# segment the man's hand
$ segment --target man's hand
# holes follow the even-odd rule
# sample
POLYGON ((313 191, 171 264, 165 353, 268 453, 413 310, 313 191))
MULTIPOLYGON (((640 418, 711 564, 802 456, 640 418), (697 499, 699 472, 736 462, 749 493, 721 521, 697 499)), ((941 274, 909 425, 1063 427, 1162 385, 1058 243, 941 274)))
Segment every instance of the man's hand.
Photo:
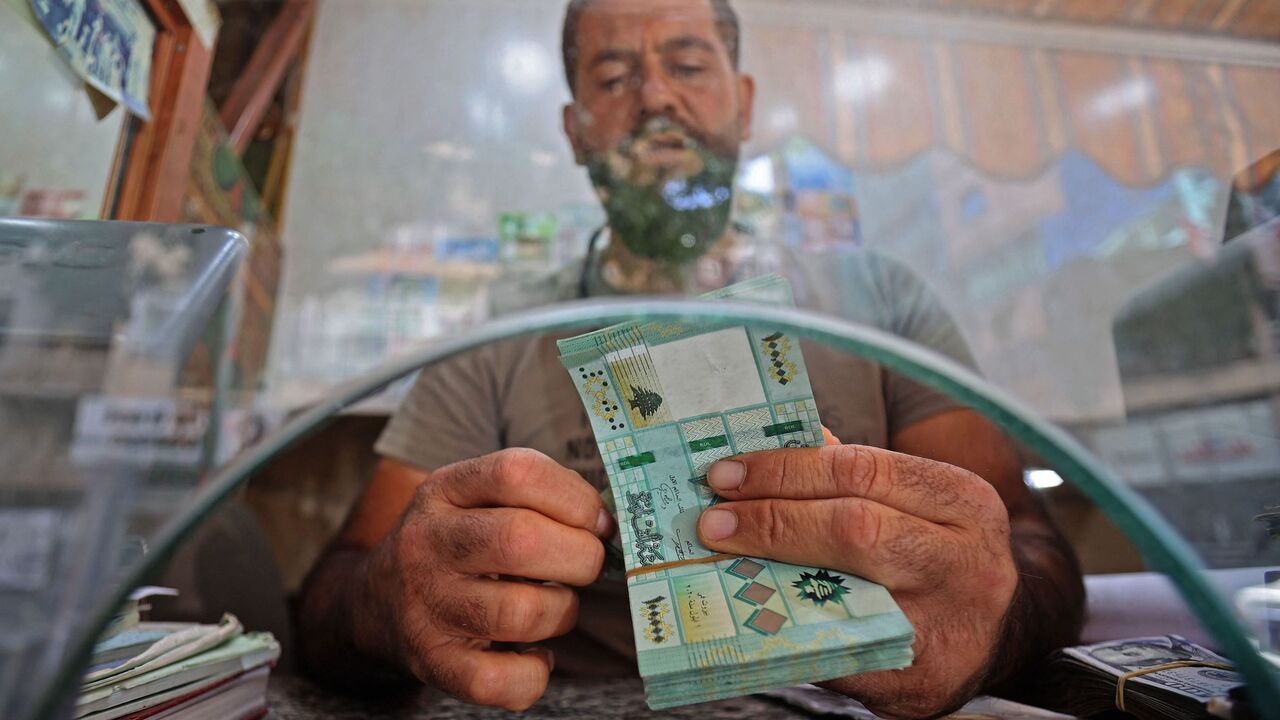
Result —
POLYGON ((424 682, 471 703, 523 710, 542 696, 555 660, 547 650, 535 649, 520 653, 491 650, 491 642, 532 643, 569 632, 576 622, 578 603, 576 593, 564 585, 584 586, 597 579, 605 553, 599 537, 612 527, 599 495, 578 474, 531 450, 507 450, 439 469, 419 487, 401 521, 370 556, 364 597, 372 607, 360 633, 362 649, 406 668, 424 682), (552 584, 529 582, 507 577, 526 578, 552 584))
POLYGON ((697 527, 701 541, 712 550, 845 571, 887 586, 916 629, 915 663, 907 670, 870 673, 823 683, 829 688, 860 699, 875 712, 891 716, 928 717, 951 709, 969 699, 978 689, 992 660, 1017 583, 1017 572, 1011 555, 1009 518, 1000 496, 992 486, 971 472, 944 463, 871 447, 830 445, 822 448, 771 451, 742 456, 713 465, 707 480, 725 500, 704 512, 697 527))

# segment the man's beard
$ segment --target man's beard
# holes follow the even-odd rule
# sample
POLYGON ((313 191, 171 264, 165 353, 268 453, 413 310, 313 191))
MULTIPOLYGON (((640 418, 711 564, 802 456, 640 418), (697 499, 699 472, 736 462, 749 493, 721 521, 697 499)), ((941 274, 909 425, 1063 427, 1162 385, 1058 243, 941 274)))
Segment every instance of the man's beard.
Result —
POLYGON ((729 153, 717 153, 678 124, 663 117, 648 123, 613 150, 589 155, 587 161, 589 175, 600 196, 612 233, 634 254, 647 258, 685 264, 699 257, 722 236, 729 222, 737 157, 729 153), (668 144, 675 137, 683 146, 685 159, 678 167, 656 166, 645 161, 644 155, 652 150, 655 137, 668 144))

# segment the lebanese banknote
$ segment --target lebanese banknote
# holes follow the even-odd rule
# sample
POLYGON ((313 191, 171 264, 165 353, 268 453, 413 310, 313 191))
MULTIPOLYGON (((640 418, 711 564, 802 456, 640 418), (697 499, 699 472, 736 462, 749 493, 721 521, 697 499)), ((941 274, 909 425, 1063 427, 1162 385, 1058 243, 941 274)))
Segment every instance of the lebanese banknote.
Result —
MULTIPOLYGON (((610 482, 620 532, 638 661, 651 707, 657 708, 715 699, 872 670, 909 666, 914 629, 885 588, 842 572, 753 558, 719 556, 699 543, 695 528, 701 512, 719 500, 705 480, 712 463, 739 453, 823 444, 822 427, 797 338, 769 326, 632 322, 559 342, 561 359, 571 375, 591 422, 610 482)), ((774 304, 791 304, 787 281, 768 275, 710 296, 774 304)))

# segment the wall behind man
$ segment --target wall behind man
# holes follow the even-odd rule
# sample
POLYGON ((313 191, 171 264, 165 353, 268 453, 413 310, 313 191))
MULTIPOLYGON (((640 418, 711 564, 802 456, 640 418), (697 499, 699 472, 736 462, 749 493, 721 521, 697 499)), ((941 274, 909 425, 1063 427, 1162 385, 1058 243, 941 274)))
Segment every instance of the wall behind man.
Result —
MULTIPOLYGON (((1218 252, 1231 176, 1258 155, 1280 145, 1280 50, 1273 44, 1162 27, 1083 25, 988 13, 921 14, 878 3, 826 0, 736 0, 744 24, 743 65, 759 82, 754 134, 743 160, 762 159, 772 168, 763 191, 776 209, 807 191, 791 164, 799 142, 807 162, 835 185, 852 187, 854 241, 902 259, 929 281, 957 317, 986 376, 1049 417, 1087 434, 1122 417, 1126 410, 1112 339, 1112 320, 1134 293, 1189 264, 1205 264, 1218 252)), ((293 405, 425 337, 451 333, 483 318, 480 280, 509 266, 481 251, 497 238, 503 213, 546 213, 555 217, 560 246, 543 259, 547 266, 570 260, 600 216, 593 195, 561 132, 559 107, 568 100, 559 58, 560 0, 385 0, 375 3, 322 1, 312 42, 283 229, 286 261, 270 369, 271 402, 293 405)), ((1085 565, 1098 570, 1133 569, 1135 560, 1108 539, 1085 565)), ((309 485, 308 504, 351 495, 364 478, 346 476, 331 495, 321 483, 309 485)), ((1105 538, 1076 495, 1068 504, 1081 539, 1105 538)), ((792 242, 787 223, 773 223, 776 238, 792 242)), ((817 192, 817 213, 840 193, 817 192)), ((1256 436, 1276 433, 1270 420, 1250 430, 1256 436)), ((315 513, 332 523, 341 509, 315 513)))
MULTIPOLYGON (((1276 70, 1226 59, 1256 53, 1256 46, 1220 39, 1205 47, 1137 32, 1093 27, 1086 42, 1070 28, 1007 18, 941 18, 828 1, 736 0, 744 23, 744 67, 760 81, 754 136, 744 156, 774 155, 793 138, 802 138, 851 173, 862 241, 907 262, 937 288, 960 320, 986 375, 1056 420, 1116 418, 1122 408, 1110 333, 1111 317, 1135 288, 1214 248, 1229 174, 1255 150, 1275 141, 1263 120, 1278 113, 1248 89, 1265 86, 1276 70)), ((476 287, 474 266, 440 259, 435 250, 457 240, 495 238, 501 213, 549 210, 573 234, 595 223, 593 195, 559 128, 559 107, 568 100, 559 57, 560 0, 381 0, 377 3, 324 0, 312 38, 284 224, 284 277, 271 360, 273 399, 291 405, 403 348, 405 339, 452 331, 453 308, 476 287)), ((284 554, 288 584, 296 584, 364 481, 377 421, 351 420, 261 478, 250 495, 284 554)), ((1108 539, 1090 553, 1084 542, 1115 536, 1077 495, 1060 502, 1093 571, 1137 569, 1136 557, 1108 539)))
POLYGON ((0 210, 0 215, 26 214, 47 217, 99 218, 108 186, 118 143, 128 115, 122 106, 110 107, 101 118, 83 81, 67 65, 37 22, 25 0, 4 0, 0 2, 0 97, 6 98, 0 117, 0 210))
MULTIPOLYGON (((755 133, 745 157, 774 153, 791 139, 802 138, 852 174, 861 239, 906 261, 933 283, 956 313, 987 376, 1061 422, 1097 421, 1122 415, 1123 403, 1110 335, 1114 312, 1137 289, 1217 247, 1230 177, 1253 156, 1280 145, 1276 87, 1280 82, 1280 49, 1251 42, 978 15, 923 15, 847 3, 738 0, 744 26, 743 64, 760 81, 755 133)), ((377 3, 323 2, 313 41, 283 236, 288 254, 272 367, 278 399, 288 401, 310 376, 321 386, 404 347, 405 335, 452 331, 461 323, 422 320, 413 308, 445 305, 479 283, 418 266, 415 284, 388 284, 396 254, 461 238, 492 238, 503 212, 549 211, 563 218, 596 218, 592 194, 561 133, 559 107, 566 99, 557 43, 563 3, 504 0, 390 0, 377 3)))

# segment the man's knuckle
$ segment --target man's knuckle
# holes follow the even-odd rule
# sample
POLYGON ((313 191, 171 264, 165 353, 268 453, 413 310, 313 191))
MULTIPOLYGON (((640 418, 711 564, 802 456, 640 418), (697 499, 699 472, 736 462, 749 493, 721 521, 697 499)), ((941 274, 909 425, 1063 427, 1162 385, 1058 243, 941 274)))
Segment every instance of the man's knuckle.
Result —
POLYGON ((429 478, 420 483, 414 490, 409 506, 409 514, 423 514, 429 512, 441 493, 439 489, 440 483, 429 478))
POLYGON ((546 456, 534 450, 526 448, 510 448, 497 452, 494 457, 493 474, 495 480, 504 484, 522 481, 534 472, 546 456))
POLYGON ((828 460, 827 470, 840 494, 846 496, 872 497, 879 488, 879 483, 882 476, 877 455, 868 449, 854 446, 834 446, 822 452, 828 460))
POLYGON ((1001 499, 997 496, 994 502, 989 505, 988 516, 984 525, 995 537, 999 541, 1006 542, 1011 538, 1012 530, 1008 510, 1001 499))
POLYGON ((984 514, 991 519, 997 519, 1002 516, 1007 520, 1007 509, 998 491, 994 486, 975 474, 969 472, 971 490, 984 514))
POLYGON ((595 493, 587 488, 584 483, 582 488, 566 488, 565 502, 566 508, 565 518, 574 526, 590 529, 594 528, 601 506, 599 498, 595 493))
POLYGON ((587 529, 595 531, 601 512, 607 512, 600 492, 593 488, 584 478, 580 483, 582 499, 581 519, 585 521, 583 526, 587 529))
POLYGON ((486 481, 485 458, 474 458, 451 464, 430 475, 424 485, 429 494, 423 499, 428 502, 443 502, 456 505, 461 498, 465 497, 466 490, 486 481))
POLYGON ((876 547, 881 541, 882 522, 878 514, 873 511, 868 503, 859 499, 849 499, 838 505, 835 513, 833 534, 841 546, 865 550, 876 547))
POLYGON ((504 524, 498 535, 495 549, 502 567, 511 571, 517 571, 528 564, 534 557, 538 543, 536 529, 533 522, 527 519, 523 513, 516 513, 504 524))
POLYGON ((491 543, 491 531, 488 523, 480 516, 472 512, 457 512, 450 518, 449 522, 437 524, 439 529, 432 533, 435 537, 435 546, 441 548, 449 562, 463 562, 480 554, 491 543))
POLYGON ((605 551, 603 543, 595 538, 591 538, 588 542, 588 544, 584 551, 580 556, 585 558, 583 566, 583 581, 590 582, 598 577, 603 568, 605 557, 605 551))
POLYGON ((436 612, 439 616, 439 622, 465 637, 482 638, 490 635, 490 625, 486 603, 480 598, 472 596, 460 596, 436 603, 436 612))
POLYGON ((748 483, 753 475, 758 475, 757 486, 755 490, 755 495, 777 495, 784 484, 789 482, 808 478, 808 473, 804 472, 800 458, 794 450, 783 450, 771 453, 772 461, 768 472, 762 474, 748 473, 748 483))
POLYGON ((947 569, 957 570, 956 563, 956 544, 934 542, 925 528, 915 522, 904 521, 896 523, 892 531, 884 533, 886 538, 884 549, 889 557, 904 571, 930 587, 934 587, 943 580, 947 569))
POLYGON ((782 547, 789 543, 792 532, 791 523, 785 508, 781 503, 769 500, 762 503, 760 515, 761 538, 768 546, 773 548, 782 547))
POLYGON ((942 507, 954 503, 958 496, 956 478, 951 466, 932 459, 898 453, 892 458, 893 474, 892 481, 895 485, 910 489, 916 494, 931 498, 934 507, 942 507))
POLYGON ((506 634, 520 634, 534 626, 545 612, 541 602, 534 596, 528 593, 519 592, 513 585, 510 592, 506 593, 497 608, 496 623, 498 632, 506 634))

